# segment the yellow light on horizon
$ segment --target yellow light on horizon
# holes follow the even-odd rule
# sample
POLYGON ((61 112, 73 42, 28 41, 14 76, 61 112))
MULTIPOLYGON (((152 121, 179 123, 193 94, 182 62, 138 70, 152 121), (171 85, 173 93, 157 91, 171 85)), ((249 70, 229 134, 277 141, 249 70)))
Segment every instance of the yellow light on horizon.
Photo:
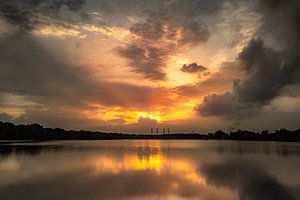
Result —
POLYGON ((141 118, 147 118, 155 120, 158 122, 161 122, 163 120, 162 117, 162 113, 159 111, 155 111, 157 112, 138 112, 138 117, 141 118))
POLYGON ((82 112, 80 113, 90 119, 97 120, 101 120, 105 121, 109 123, 113 120, 119 119, 123 119, 124 121, 122 124, 128 125, 133 124, 137 124, 141 118, 145 118, 154 120, 158 123, 162 123, 169 122, 176 120, 188 119, 194 116, 194 107, 198 101, 196 100, 190 101, 192 100, 183 100, 185 101, 179 102, 172 107, 158 107, 156 111, 140 111, 132 109, 133 110, 127 110, 120 107, 111 107, 109 108, 100 106, 100 107, 95 106, 95 109, 82 112))

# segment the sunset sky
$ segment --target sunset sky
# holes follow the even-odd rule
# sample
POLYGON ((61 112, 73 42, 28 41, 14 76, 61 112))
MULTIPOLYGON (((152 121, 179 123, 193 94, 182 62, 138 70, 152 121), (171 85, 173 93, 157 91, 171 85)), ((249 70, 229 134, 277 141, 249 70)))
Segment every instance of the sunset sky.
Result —
POLYGON ((292 130, 300 127, 300 1, 294 0, 146 0, 0 0, 0 121, 10 121, 18 124, 39 123, 47 127, 59 127, 69 129, 78 129, 133 133, 149 133, 151 127, 169 127, 172 132, 207 132, 222 129, 226 131, 241 129, 259 130, 285 128, 292 130))

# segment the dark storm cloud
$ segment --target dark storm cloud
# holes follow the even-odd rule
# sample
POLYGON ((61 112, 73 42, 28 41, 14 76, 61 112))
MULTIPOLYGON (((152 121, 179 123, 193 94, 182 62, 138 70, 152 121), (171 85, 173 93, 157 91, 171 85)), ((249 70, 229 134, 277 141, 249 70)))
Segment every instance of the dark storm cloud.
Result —
POLYGON ((248 103, 241 103, 235 95, 237 95, 230 92, 225 92, 221 94, 212 94, 205 96, 201 104, 195 107, 195 110, 201 114, 203 116, 218 116, 230 119, 242 119, 254 116, 256 114, 259 112, 261 107, 257 105, 248 103))
POLYGON ((227 92, 221 95, 213 94, 204 97, 202 104, 202 105, 195 109, 197 109, 203 116, 218 115, 216 116, 228 115, 232 115, 235 111, 234 104, 232 103, 234 100, 234 99, 231 93, 227 92))
POLYGON ((136 23, 130 28, 130 32, 137 37, 131 43, 117 49, 117 52, 123 57, 128 59, 133 71, 143 74, 147 78, 154 80, 163 80, 167 77, 163 70, 166 66, 170 55, 178 51, 179 48, 186 45, 192 46, 206 41, 209 37, 209 32, 205 24, 201 22, 199 15, 193 12, 191 8, 183 7, 181 10, 178 6, 178 2, 170 5, 166 4, 158 11, 153 11, 149 13, 149 15, 145 21, 136 23))
POLYGON ((270 200, 292 200, 294 199, 289 190, 283 185, 270 175, 262 168, 252 163, 245 162, 241 161, 224 161, 224 163, 211 164, 207 164, 202 167, 201 171, 204 175, 209 185, 210 184, 219 187, 226 187, 238 191, 239 197, 240 200, 246 199, 249 200, 255 200, 259 199, 270 200))
POLYGON ((236 113, 239 118, 241 115, 241 111, 246 110, 256 109, 265 105, 267 105, 275 98, 280 95, 281 91, 285 86, 299 82, 299 78, 300 72, 298 63, 294 63, 295 59, 289 60, 289 55, 287 55, 283 52, 279 52, 264 46, 263 41, 258 39, 259 40, 252 40, 242 51, 239 55, 237 61, 244 70, 247 76, 242 80, 235 80, 233 88, 233 92, 218 95, 216 94, 210 95, 205 98, 201 105, 196 108, 201 114, 207 116, 211 115, 218 116, 232 116, 236 113), (216 112, 215 107, 218 107, 220 111, 216 112), (233 109, 227 109, 229 108, 235 108, 233 109))
POLYGON ((65 106, 75 106, 80 107, 88 102, 97 103, 104 105, 133 106, 142 106, 154 104, 160 101, 164 101, 167 95, 163 88, 155 88, 143 86, 138 86, 122 83, 116 83, 92 79, 92 73, 82 67, 77 66, 73 66, 56 58, 39 46, 39 45, 30 35, 16 33, 5 38, 0 43, 0 52, 1 56, 0 65, 0 88, 1 92, 5 92, 13 94, 27 96, 32 98, 34 102, 38 102, 44 105, 52 106, 56 105, 65 106), (155 96, 161 96, 161 100, 155 100, 155 96))
POLYGON ((63 8, 67 8, 69 10, 74 12, 79 10, 85 2, 85 0, 2 0, 0 3, 0 17, 10 23, 16 26, 23 31, 28 31, 32 30, 36 26, 41 24, 45 24, 54 23, 50 19, 46 20, 44 19, 47 18, 57 19, 56 23, 60 23, 63 24, 66 19, 65 19, 60 15, 63 8))
MULTIPOLYGON (((231 94, 233 101, 228 101, 229 105, 222 105, 226 108, 233 107, 243 109, 236 109, 235 112, 239 117, 241 110, 248 109, 255 109, 270 104, 272 100, 281 95, 284 89, 300 82, 300 23, 300 14, 298 11, 300 8, 300 1, 289 0, 291 1, 260 1, 261 9, 263 16, 263 21, 261 31, 282 47, 278 50, 267 46, 262 39, 253 39, 248 44, 240 53, 236 61, 244 70, 246 74, 245 78, 234 82, 233 90, 231 94)), ((215 113, 213 108, 209 105, 215 105, 220 102, 214 100, 227 98, 228 94, 222 94, 215 98, 206 98, 206 101, 197 107, 198 111, 202 114, 207 115, 226 116, 227 113, 215 113)), ((231 115, 232 113, 227 114, 231 115)))
POLYGON ((295 83, 300 81, 299 77, 300 73, 299 63, 297 62, 298 58, 289 59, 289 55, 286 56, 284 52, 278 52, 272 49, 265 47, 262 40, 252 40, 248 45, 239 55, 238 59, 242 66, 244 66, 247 76, 245 80, 239 81, 235 84, 234 90, 239 96, 241 102, 248 102, 262 105, 269 104, 271 100, 278 96, 282 88, 286 85, 295 83))
POLYGON ((190 64, 184 64, 180 70, 183 72, 192 73, 203 72, 207 70, 207 68, 201 65, 199 65, 196 63, 192 63, 190 64))

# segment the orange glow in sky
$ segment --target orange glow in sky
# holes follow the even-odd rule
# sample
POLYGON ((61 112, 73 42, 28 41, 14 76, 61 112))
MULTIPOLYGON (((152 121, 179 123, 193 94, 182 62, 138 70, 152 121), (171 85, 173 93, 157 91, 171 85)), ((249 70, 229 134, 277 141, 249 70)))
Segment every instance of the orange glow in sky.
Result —
POLYGON ((289 27, 294 23, 290 14, 295 11, 287 5, 285 13, 274 12, 275 20, 271 20, 259 8, 269 7, 260 5, 261 1, 244 1, 237 3, 233 1, 124 1, 73 1, 62 1, 56 6, 51 5, 56 1, 30 2, 22 3, 18 1, 2 1, 3 7, 9 9, 0 10, 0 86, 0 118, 19 124, 39 123, 47 127, 59 127, 67 129, 78 129, 101 130, 106 127, 105 131, 117 130, 121 127, 135 127, 125 132, 132 133, 140 133, 149 130, 149 125, 171 126, 177 131, 185 130, 185 132, 227 129, 238 119, 245 128, 252 127, 268 130, 275 119, 270 119, 270 115, 283 123, 272 124, 279 127, 295 128, 299 125, 294 116, 291 123, 283 122, 279 116, 300 110, 298 94, 291 94, 298 90, 298 78, 291 78, 299 73, 294 59, 299 52, 293 52, 299 41, 297 28, 289 27), (247 115, 258 111, 263 115, 263 120, 247 115), (281 27, 288 32, 280 33, 271 27, 281 27), (21 14, 17 20, 14 11, 21 14), (290 108, 290 102, 296 102, 294 107, 290 108), (268 21, 275 23, 264 27, 268 21), (281 98, 288 93, 291 98, 281 98), (288 35, 281 38, 277 35, 288 35), (265 69, 266 64, 271 70, 265 69), (285 112, 288 106, 290 111, 285 112), (252 120, 242 120, 248 118, 252 120))

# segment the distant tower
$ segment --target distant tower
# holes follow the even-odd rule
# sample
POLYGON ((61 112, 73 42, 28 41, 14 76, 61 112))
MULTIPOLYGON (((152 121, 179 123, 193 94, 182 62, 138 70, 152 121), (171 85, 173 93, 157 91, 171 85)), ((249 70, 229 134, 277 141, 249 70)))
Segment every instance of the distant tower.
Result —
POLYGON ((151 134, 153 134, 153 128, 151 128, 151 134))
POLYGON ((165 128, 163 128, 163 134, 165 134, 165 128))
POLYGON ((158 134, 158 128, 156 128, 156 134, 158 134))
POLYGON ((170 133, 170 129, 168 127, 167 132, 169 135, 170 133))

